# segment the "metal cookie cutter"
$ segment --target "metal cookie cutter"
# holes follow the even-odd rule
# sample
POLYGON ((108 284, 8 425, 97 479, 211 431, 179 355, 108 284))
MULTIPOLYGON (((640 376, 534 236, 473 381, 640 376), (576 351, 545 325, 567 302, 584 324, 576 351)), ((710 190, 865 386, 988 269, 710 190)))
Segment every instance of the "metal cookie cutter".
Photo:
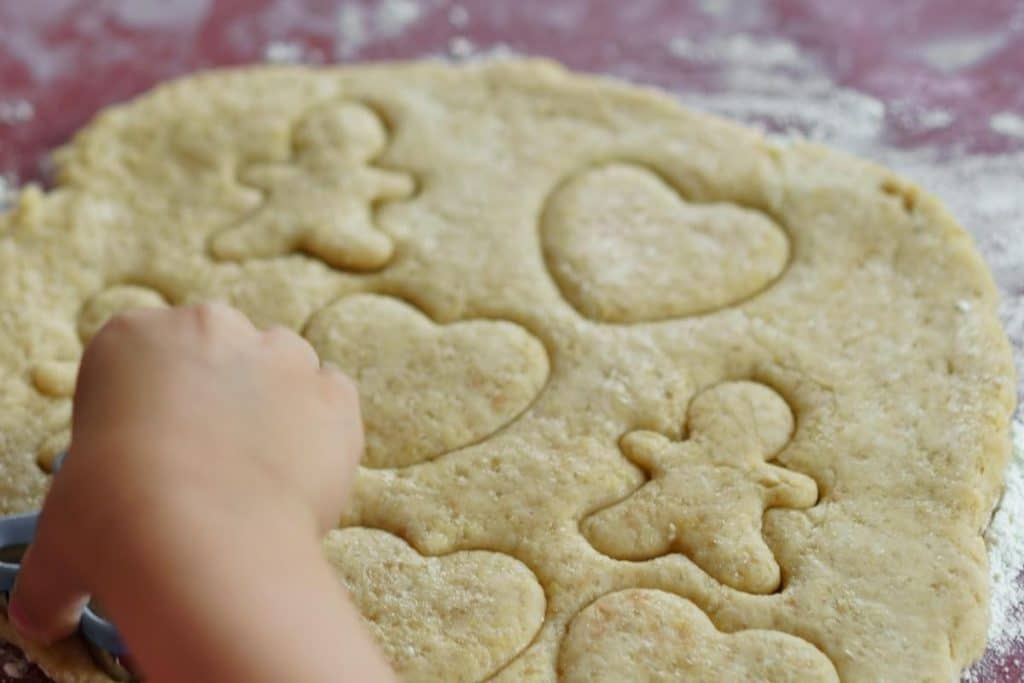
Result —
MULTIPOLYGON (((108 620, 93 602, 83 609, 79 626, 79 631, 98 666, 117 681, 136 681, 140 679, 131 671, 128 653, 115 626, 108 620)), ((0 590, 5 610, 7 605, 7 598, 14 585, 24 553, 35 537, 39 513, 33 512, 0 518, 0 590)), ((61 454, 54 463, 54 474, 58 471, 67 454, 61 454)))

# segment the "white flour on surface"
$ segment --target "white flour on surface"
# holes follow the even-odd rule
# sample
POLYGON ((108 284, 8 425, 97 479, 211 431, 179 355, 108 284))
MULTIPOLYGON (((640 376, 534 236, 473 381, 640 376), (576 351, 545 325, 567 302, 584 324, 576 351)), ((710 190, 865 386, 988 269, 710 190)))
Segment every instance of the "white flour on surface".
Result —
POLYGON ((807 66, 807 58, 801 54, 798 47, 790 41, 778 38, 756 38, 747 34, 740 33, 704 41, 699 41, 684 37, 680 37, 670 40, 667 47, 669 52, 676 58, 710 64, 729 62, 735 67, 740 66, 753 51, 757 51, 760 58, 756 68, 760 71, 769 68, 787 67, 805 70, 807 66))
POLYGON ((448 16, 449 23, 454 27, 459 29, 464 28, 468 25, 470 18, 468 10, 464 7, 460 5, 454 5, 449 9, 448 16))
POLYGON ((989 121, 990 127, 997 132, 1006 136, 1024 139, 1024 117, 1018 115, 1011 112, 1001 112, 992 116, 989 121))
MULTIPOLYGON (((1024 536, 1021 532, 1024 525, 1024 422, 1018 421, 1014 425, 1014 451, 1006 473, 1006 489, 985 534, 985 541, 989 551, 991 593, 990 598, 991 620, 989 632, 989 647, 997 652, 1007 652, 1011 645, 1024 639, 1024 611, 1021 604, 1021 590, 1018 578, 1024 565, 1024 536)), ((973 683, 992 679, 990 667, 984 665, 973 668, 963 676, 964 683, 973 683)))
POLYGON ((211 0, 178 0, 173 3, 162 0, 108 0, 105 7, 113 13, 117 20, 127 26, 141 29, 156 27, 165 28, 169 26, 200 23, 211 10, 211 0))
POLYGON ((0 125, 14 125, 30 121, 35 115, 35 110, 32 104, 26 100, 22 99, 15 99, 6 101, 0 101, 0 125))
POLYGON ((469 38, 462 36, 456 36, 451 38, 448 44, 448 52, 451 57, 458 59, 465 59, 473 55, 477 50, 476 46, 469 38))
POLYGON ((349 58, 356 56, 363 48, 378 41, 398 37, 418 22, 428 10, 438 3, 421 0, 380 0, 379 2, 368 4, 349 2, 342 4, 339 9, 337 22, 338 32, 338 52, 342 57, 349 58))
POLYGON ((0 174, 0 214, 12 208, 16 202, 19 193, 17 179, 11 174, 0 174))
POLYGON ((1004 32, 984 35, 970 35, 959 37, 946 38, 929 42, 916 49, 917 55, 927 64, 932 67, 945 72, 957 71, 978 64, 993 54, 1004 44, 1007 36, 1004 32))
POLYGON ((275 64, 297 64, 302 62, 304 58, 304 49, 301 44, 284 41, 273 41, 265 46, 263 54, 263 58, 265 62, 275 64))

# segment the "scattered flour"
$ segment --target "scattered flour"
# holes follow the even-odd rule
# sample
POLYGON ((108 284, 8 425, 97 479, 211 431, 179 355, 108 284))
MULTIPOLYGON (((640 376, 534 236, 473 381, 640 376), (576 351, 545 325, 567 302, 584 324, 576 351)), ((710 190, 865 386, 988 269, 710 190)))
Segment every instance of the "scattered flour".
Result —
POLYGON ((110 0, 106 4, 118 21, 127 26, 141 29, 192 24, 200 22, 207 16, 211 8, 211 0, 178 0, 171 2, 164 0, 110 0))
POLYGON ((738 0, 699 0, 699 5, 704 13, 717 17, 727 15, 732 13, 738 0))
POLYGON ((702 41, 697 41, 687 38, 674 38, 668 44, 668 51, 676 58, 702 63, 731 63, 734 67, 745 61, 756 52, 759 58, 757 65, 758 70, 786 67, 805 68, 808 60, 794 43, 780 38, 761 38, 746 34, 740 33, 721 38, 702 41))
POLYGON ((470 18, 469 12, 464 6, 458 5, 454 5, 449 9, 448 16, 449 23, 454 27, 459 29, 464 28, 468 25, 470 18))
POLYGON ((456 36, 451 38, 448 44, 448 52, 451 57, 458 59, 465 59, 473 56, 477 49, 475 44, 468 38, 464 36, 456 36))
POLYGON ((276 64, 297 64, 302 62, 304 58, 304 49, 301 44, 282 41, 274 41, 265 46, 263 54, 263 58, 265 62, 276 64))
POLYGON ((667 43, 666 50, 676 59, 698 65, 717 74, 720 90, 713 92, 683 93, 680 98, 691 107, 710 110, 786 137, 801 137, 849 148, 879 141, 885 126, 886 108, 882 101, 855 90, 839 87, 828 78, 819 62, 788 40, 740 33, 725 37, 698 41, 676 38, 667 43))
POLYGON ((491 61, 524 57, 522 53, 505 43, 499 42, 477 50, 472 57, 476 60, 487 60, 491 61))
POLYGON ((946 127, 953 123, 956 118, 949 112, 944 110, 932 109, 920 111, 917 121, 920 128, 927 130, 932 130, 946 127))
POLYGON ((957 71, 974 65, 984 60, 1000 48, 1006 40, 1006 35, 1002 33, 997 34, 968 36, 948 38, 932 41, 917 49, 917 53, 924 62, 930 66, 941 71, 950 72, 957 71))
MULTIPOLYGON (((1013 644, 1024 640, 1024 609, 1022 605, 1022 585, 1019 579, 1024 562, 1024 460, 1024 421, 1014 423, 1014 451, 1006 473, 1006 489, 985 534, 985 541, 989 551, 991 593, 990 597, 991 621, 988 637, 990 649, 1001 654, 1008 652, 1013 644)), ((962 681, 966 683, 979 683, 995 679, 997 665, 982 663, 964 674, 962 681)))
POLYGON ((479 46, 464 36, 456 36, 449 41, 443 54, 430 55, 434 58, 456 62, 464 62, 493 61, 525 56, 523 54, 507 44, 500 42, 485 46, 479 46))
POLYGON ((407 27, 420 19, 422 11, 421 6, 414 0, 388 0, 379 5, 377 13, 378 30, 385 36, 398 35, 407 27))
POLYGON ((915 133, 926 133, 946 128, 956 122, 956 118, 953 113, 947 110, 927 107, 918 103, 905 100, 891 103, 888 108, 888 112, 893 118, 895 123, 905 130, 915 133))
POLYGON ((398 37, 419 21, 424 15, 427 3, 415 0, 382 0, 369 6, 358 2, 345 2, 340 7, 337 20, 338 34, 338 50, 341 56, 346 58, 355 56, 365 47, 380 40, 398 37))
POLYGON ((0 214, 12 208, 16 202, 19 194, 17 179, 11 174, 0 174, 0 214))
POLYGON ((1024 117, 1018 115, 1011 112, 1001 112, 991 117, 989 125, 993 130, 1009 137, 1024 139, 1024 117))
POLYGON ((32 119, 35 115, 35 110, 33 106, 29 101, 22 99, 15 99, 7 101, 0 101, 0 125, 14 125, 26 122, 32 119))

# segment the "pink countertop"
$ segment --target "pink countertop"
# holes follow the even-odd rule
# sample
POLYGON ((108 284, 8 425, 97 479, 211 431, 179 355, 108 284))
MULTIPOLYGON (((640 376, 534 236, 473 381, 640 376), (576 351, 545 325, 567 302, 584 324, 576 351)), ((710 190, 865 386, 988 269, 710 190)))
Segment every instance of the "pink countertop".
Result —
MULTIPOLYGON (((135 95, 168 78, 204 68, 276 59, 321 62, 433 56, 460 59, 511 53, 550 56, 578 69, 601 72, 670 89, 689 105, 732 116, 777 134, 808 136, 894 166, 941 196, 974 235, 1005 295, 1004 320, 1020 360, 1024 341, 1024 0, 684 0, 465 0, 376 0, 0 0, 0 176, 11 182, 47 181, 46 152, 63 143, 101 107, 135 95)), ((975 671, 973 680, 1000 683, 1023 679, 1024 641, 990 651, 975 671)), ((21 666, 17 651, 0 648, 0 681, 45 681, 38 672, 21 666)))

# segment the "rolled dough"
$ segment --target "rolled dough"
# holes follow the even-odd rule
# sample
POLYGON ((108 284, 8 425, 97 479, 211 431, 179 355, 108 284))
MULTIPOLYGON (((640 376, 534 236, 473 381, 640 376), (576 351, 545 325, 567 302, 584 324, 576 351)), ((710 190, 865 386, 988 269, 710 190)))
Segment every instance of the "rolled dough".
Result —
MULTIPOLYGON (((362 380, 371 447, 350 504, 324 548, 392 661, 410 681, 722 680, 948 681, 983 651, 987 617, 986 553, 980 536, 1001 488, 1014 395, 1009 347, 996 318, 996 289, 970 240, 937 200, 882 168, 808 143, 777 144, 734 124, 683 109, 661 93, 567 72, 550 62, 524 61, 455 67, 423 63, 315 69, 288 67, 211 72, 180 80, 101 114, 58 154, 59 187, 46 194, 31 189, 0 223, 0 507, 5 514, 36 508, 48 487, 47 463, 67 442, 73 372, 85 341, 109 315, 128 306, 224 299, 259 323, 285 325, 307 335, 319 353, 362 380)), ((60 683, 103 681, 80 642, 27 651, 60 683)))

